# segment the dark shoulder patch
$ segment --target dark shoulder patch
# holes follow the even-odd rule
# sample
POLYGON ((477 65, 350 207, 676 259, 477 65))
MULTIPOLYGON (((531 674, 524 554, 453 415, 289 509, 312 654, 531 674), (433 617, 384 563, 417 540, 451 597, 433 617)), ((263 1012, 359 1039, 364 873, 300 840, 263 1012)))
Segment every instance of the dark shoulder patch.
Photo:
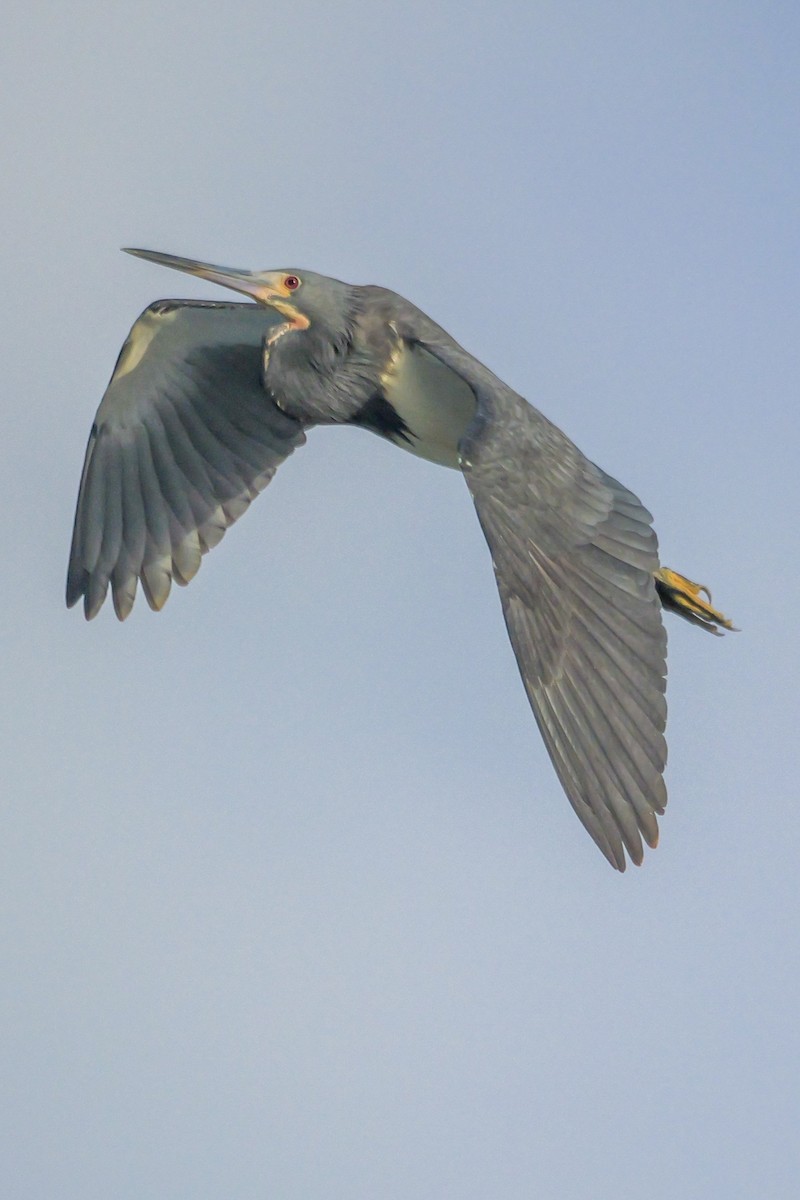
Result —
POLYGON ((377 393, 367 401, 351 420, 351 423, 370 430, 385 437, 395 440, 401 439, 411 446, 413 435, 407 424, 384 395, 377 393))

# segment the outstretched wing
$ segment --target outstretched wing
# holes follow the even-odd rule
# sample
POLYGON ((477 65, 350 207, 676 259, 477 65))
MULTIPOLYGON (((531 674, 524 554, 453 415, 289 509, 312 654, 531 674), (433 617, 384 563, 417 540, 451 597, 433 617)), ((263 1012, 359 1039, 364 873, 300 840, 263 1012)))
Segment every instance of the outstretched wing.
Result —
POLYGON ((635 863, 642 861, 642 838, 653 847, 659 838, 655 814, 664 811, 666 637, 652 573, 658 568, 657 546, 650 515, 633 494, 586 459, 563 434, 522 401, 471 430, 462 443, 462 465, 492 557, 509 634, 533 711, 560 779, 577 814, 614 867, 625 869, 624 846, 635 863))
POLYGON ((138 578, 151 608, 160 609, 168 597, 172 580, 185 585, 198 570, 202 554, 214 546, 269 482, 281 462, 306 439, 301 425, 278 409, 262 387, 262 344, 279 314, 252 304, 162 301, 150 306, 137 320, 121 352, 89 437, 79 493, 69 562, 66 599, 70 607, 83 595, 86 619, 96 616, 111 585, 116 616, 123 621, 133 606, 138 578))
POLYGON ((567 437, 426 318, 405 314, 404 335, 432 352, 470 384, 477 398, 477 412, 460 443, 461 464, 490 548, 507 627, 530 703, 559 777, 576 813, 613 866, 625 870, 625 849, 635 863, 642 862, 642 840, 655 847, 658 836, 657 816, 665 807, 666 640, 653 575, 659 564, 651 517, 636 496, 585 458, 567 437))

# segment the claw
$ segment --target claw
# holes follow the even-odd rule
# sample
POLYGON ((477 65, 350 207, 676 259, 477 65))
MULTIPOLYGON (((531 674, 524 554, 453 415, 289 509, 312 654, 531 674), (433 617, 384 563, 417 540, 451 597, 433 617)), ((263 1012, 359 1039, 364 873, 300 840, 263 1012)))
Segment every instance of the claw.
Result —
POLYGON ((665 566, 654 573, 656 588, 664 608, 677 612, 686 619, 701 626, 710 632, 720 635, 721 631, 719 627, 732 631, 736 629, 732 622, 720 612, 711 606, 711 591, 706 585, 696 583, 665 566), (705 596, 706 600, 701 599, 701 593, 705 596))

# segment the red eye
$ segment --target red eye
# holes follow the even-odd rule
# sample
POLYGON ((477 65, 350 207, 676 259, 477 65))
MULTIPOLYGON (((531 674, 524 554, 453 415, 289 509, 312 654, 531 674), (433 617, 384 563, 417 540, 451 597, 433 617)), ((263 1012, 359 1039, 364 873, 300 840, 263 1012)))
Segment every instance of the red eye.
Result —
POLYGON ((298 277, 294 275, 289 275, 284 278, 284 285, 286 289, 291 291, 295 290, 299 287, 300 281, 298 277))

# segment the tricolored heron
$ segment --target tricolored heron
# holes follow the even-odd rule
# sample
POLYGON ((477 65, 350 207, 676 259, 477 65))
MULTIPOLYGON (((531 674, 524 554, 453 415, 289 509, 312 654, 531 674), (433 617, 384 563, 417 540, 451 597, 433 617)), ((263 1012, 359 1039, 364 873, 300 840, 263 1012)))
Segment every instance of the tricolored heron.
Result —
POLYGON ((376 286, 353 286, 300 268, 251 273, 140 249, 132 254, 218 283, 255 299, 256 304, 167 300, 154 303, 137 319, 122 350, 91 430, 78 499, 67 584, 68 605, 83 597, 87 619, 97 615, 110 585, 118 618, 129 615, 139 579, 151 608, 162 608, 173 580, 186 585, 198 570, 203 553, 215 546, 314 425, 351 424, 370 429, 402 448, 463 472, 491 553, 507 627, 532 709, 562 785, 579 818, 613 866, 625 870, 625 850, 636 864, 642 861, 642 840, 655 847, 658 837, 656 814, 664 811, 666 637, 661 618, 662 605, 715 632, 733 626, 702 596, 707 590, 659 564, 651 516, 634 494, 587 459, 559 429, 472 356, 418 308, 391 291, 376 286))

